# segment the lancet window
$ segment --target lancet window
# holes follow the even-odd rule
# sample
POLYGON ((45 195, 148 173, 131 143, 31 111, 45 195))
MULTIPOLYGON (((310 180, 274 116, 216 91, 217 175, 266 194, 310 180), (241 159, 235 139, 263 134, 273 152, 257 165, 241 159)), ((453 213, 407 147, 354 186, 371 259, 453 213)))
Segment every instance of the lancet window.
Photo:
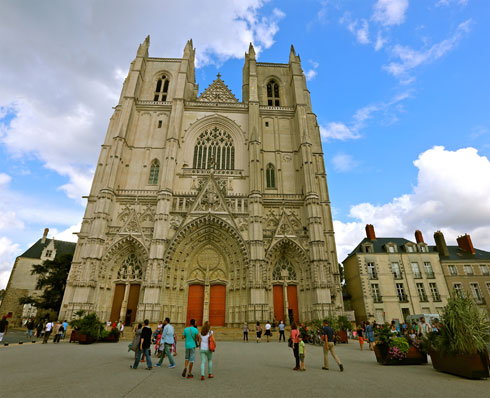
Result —
POLYGON ((290 261, 283 255, 277 262, 272 274, 272 279, 276 281, 280 281, 285 279, 291 281, 295 281, 297 277, 294 267, 290 261))
POLYGON ((117 279, 122 280, 142 280, 142 270, 141 263, 135 254, 130 254, 124 261, 119 269, 117 279))
POLYGON ((155 159, 156 160, 153 160, 150 167, 150 171, 148 183, 150 185, 157 185, 158 183, 159 172, 160 166, 159 161, 155 159))
POLYGON ((269 188, 274 188, 276 187, 275 180, 275 168, 273 164, 269 163, 267 166, 266 171, 266 187, 269 188))
POLYGON ((229 133, 216 127, 215 127, 201 133, 198 138, 194 149, 193 168, 198 169, 210 169, 212 166, 214 169, 227 170, 234 170, 235 153, 235 149, 233 144, 233 140, 229 133))
POLYGON ((274 80, 270 80, 268 84, 267 85, 267 92, 268 106, 280 106, 279 90, 279 86, 277 82, 274 80))
POLYGON ((167 99, 169 84, 169 80, 167 76, 163 75, 157 80, 156 87, 154 94, 154 101, 166 101, 167 99))

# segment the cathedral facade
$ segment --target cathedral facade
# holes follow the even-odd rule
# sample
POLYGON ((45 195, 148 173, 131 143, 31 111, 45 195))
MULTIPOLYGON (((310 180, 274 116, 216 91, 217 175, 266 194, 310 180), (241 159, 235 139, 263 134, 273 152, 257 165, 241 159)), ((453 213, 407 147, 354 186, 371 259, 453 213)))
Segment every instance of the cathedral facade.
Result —
POLYGON ((292 47, 288 63, 257 63, 252 44, 245 55, 241 103, 219 76, 201 95, 195 80, 195 51, 191 40, 186 44, 182 58, 154 58, 148 56, 149 42, 148 36, 138 50, 125 81, 102 147, 86 209, 59 318, 71 319, 77 310, 96 312, 102 320, 122 320, 127 324, 145 319, 155 322, 167 316, 176 324, 185 324, 193 317, 199 324, 208 319, 213 326, 231 326, 247 321, 319 319, 331 313, 342 313, 343 305, 330 205, 319 130, 299 58, 292 47))

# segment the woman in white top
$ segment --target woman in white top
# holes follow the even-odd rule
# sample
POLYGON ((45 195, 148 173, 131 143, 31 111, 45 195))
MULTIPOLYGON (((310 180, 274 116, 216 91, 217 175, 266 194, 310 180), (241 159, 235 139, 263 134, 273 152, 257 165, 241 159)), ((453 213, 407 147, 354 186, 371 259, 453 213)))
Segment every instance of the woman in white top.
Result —
POLYGON ((205 380, 205 363, 207 359, 208 365, 208 378, 213 378, 214 376, 212 372, 212 357, 213 353, 209 349, 209 341, 213 333, 210 329, 209 321, 205 321, 203 325, 199 337, 200 348, 201 364, 201 380, 205 380))

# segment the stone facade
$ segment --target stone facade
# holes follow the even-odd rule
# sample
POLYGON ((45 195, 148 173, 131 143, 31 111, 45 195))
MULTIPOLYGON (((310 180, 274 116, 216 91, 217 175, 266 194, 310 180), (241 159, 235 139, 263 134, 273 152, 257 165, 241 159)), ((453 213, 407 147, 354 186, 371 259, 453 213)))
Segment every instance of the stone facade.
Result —
POLYGON ((40 239, 25 252, 16 258, 6 289, 4 298, 0 306, 0 314, 5 315, 9 315, 13 325, 20 325, 21 320, 36 315, 36 309, 30 305, 21 305, 18 300, 22 297, 40 294, 41 292, 36 289, 37 281, 37 276, 31 274, 33 264, 40 264, 46 260, 53 260, 58 256, 65 254, 73 254, 75 249, 75 243, 46 238, 49 230, 45 229, 42 239, 40 239))
POLYGON ((185 47, 182 58, 153 58, 148 55, 149 41, 148 37, 140 46, 123 86, 119 102, 111 119, 98 162, 63 302, 60 317, 69 319, 80 309, 94 311, 103 319, 123 319, 127 324, 147 318, 155 322, 168 315, 175 324, 184 324, 191 317, 217 325, 235 325, 245 321, 281 319, 318 319, 332 312, 342 312, 343 306, 334 235, 319 129, 299 58, 292 47, 288 63, 258 63, 252 44, 246 54, 243 70, 242 103, 237 100, 219 76, 200 96, 195 80, 194 49, 190 40, 185 47))
POLYGON ((380 323, 389 322, 394 319, 403 321, 407 315, 419 314, 423 313, 440 314, 447 301, 449 294, 439 258, 439 254, 435 248, 424 243, 421 232, 416 230, 416 243, 402 238, 376 238, 373 225, 366 225, 367 236, 343 262, 347 291, 350 297, 351 307, 355 311, 356 321, 375 320, 380 323))

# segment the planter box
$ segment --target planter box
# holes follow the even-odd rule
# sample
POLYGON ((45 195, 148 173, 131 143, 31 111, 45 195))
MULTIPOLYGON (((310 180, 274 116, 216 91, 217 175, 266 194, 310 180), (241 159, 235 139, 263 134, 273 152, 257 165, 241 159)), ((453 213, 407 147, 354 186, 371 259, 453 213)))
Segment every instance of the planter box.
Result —
POLYGON ((99 339, 100 342, 114 342, 114 343, 119 341, 119 337, 117 337, 109 335, 109 336, 99 339))
POLYGON ((339 343, 343 343, 347 344, 348 343, 348 339, 347 332, 342 330, 337 332, 337 342, 339 343))
POLYGON ((78 335, 77 331, 73 330, 71 333, 69 343, 76 342, 80 341, 79 340, 79 333, 78 335))
POLYGON ((436 370, 472 379, 476 379, 489 378, 489 368, 488 353, 484 352, 472 354, 462 354, 450 355, 437 351, 431 350, 429 353, 431 357, 432 365, 436 370))
POLYGON ((79 340, 79 344, 91 344, 95 342, 97 340, 91 336, 84 334, 79 333, 78 335, 79 337, 78 342, 79 340))
POLYGON ((383 365, 414 365, 427 364, 427 354, 420 351, 416 348, 412 346, 410 347, 406 358, 402 359, 403 360, 389 358, 388 353, 389 347, 384 344, 378 344, 374 346, 374 351, 376 356, 377 362, 383 365))

